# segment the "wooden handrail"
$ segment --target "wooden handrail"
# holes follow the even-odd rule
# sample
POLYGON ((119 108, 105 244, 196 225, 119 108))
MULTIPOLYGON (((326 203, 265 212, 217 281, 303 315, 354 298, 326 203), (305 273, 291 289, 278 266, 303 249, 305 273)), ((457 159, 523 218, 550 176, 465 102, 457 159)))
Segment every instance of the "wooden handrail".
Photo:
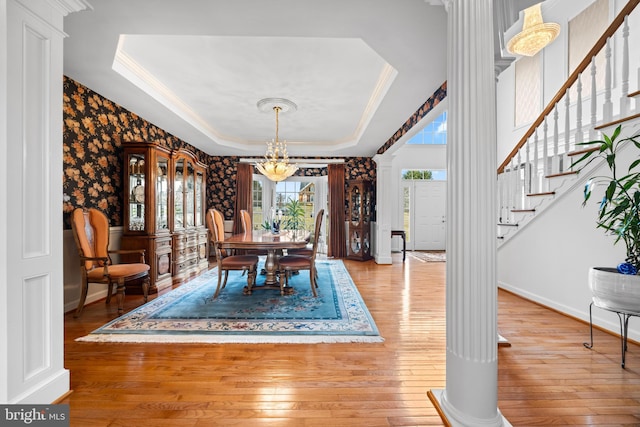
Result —
POLYGON ((622 9, 585 57, 571 74, 567 80, 561 87, 556 94, 527 131, 518 143, 499 167, 497 171, 498 174, 502 173, 511 160, 524 145, 528 139, 542 123, 547 115, 551 113, 557 103, 565 96, 567 89, 571 87, 577 80, 579 75, 586 69, 591 62, 593 56, 595 56, 606 44, 607 39, 614 35, 624 21, 625 16, 629 15, 640 2, 640 0, 630 0, 622 9))

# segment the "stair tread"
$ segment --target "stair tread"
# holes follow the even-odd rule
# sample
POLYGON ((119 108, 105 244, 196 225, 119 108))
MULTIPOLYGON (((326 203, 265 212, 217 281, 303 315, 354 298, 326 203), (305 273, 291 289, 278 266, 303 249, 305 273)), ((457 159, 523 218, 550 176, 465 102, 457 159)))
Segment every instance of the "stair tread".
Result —
POLYGON ((636 114, 619 119, 606 123, 604 123, 600 125, 595 127, 594 129, 598 130, 611 126, 618 124, 638 118, 640 118, 640 113, 636 114))
POLYGON ((554 195, 556 194, 555 191, 550 191, 550 192, 532 193, 525 195, 528 197, 536 197, 541 196, 554 195))
POLYGON ((566 171, 568 172, 564 172, 555 174, 548 175, 544 178, 551 178, 565 176, 579 173, 576 171, 566 171))
POLYGON ((595 146, 595 147, 586 148, 581 150, 578 150, 567 153, 568 156, 575 156, 588 153, 589 152, 597 151, 601 148, 599 146, 595 146))

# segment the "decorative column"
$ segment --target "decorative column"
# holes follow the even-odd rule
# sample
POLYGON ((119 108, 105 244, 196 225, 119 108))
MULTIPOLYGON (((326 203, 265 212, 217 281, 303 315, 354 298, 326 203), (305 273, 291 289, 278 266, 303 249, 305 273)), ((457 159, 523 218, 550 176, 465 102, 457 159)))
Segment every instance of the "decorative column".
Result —
POLYGON ((377 154, 373 158, 377 165, 376 184, 376 218, 374 259, 377 264, 392 264, 391 249, 391 222, 393 214, 392 209, 394 205, 392 202, 392 164, 391 160, 382 155, 377 154))
POLYGON ((446 329, 447 337, 446 364, 446 390, 430 390, 429 397, 442 411, 452 426, 495 426, 508 425, 497 409, 497 339, 496 230, 496 112, 493 34, 493 0, 444 0, 448 15, 448 97, 449 101, 447 159, 448 164, 447 209, 446 329))
POLYGON ((0 404, 48 404, 65 395, 70 389, 70 373, 64 366, 64 309, 62 204, 63 46, 63 19, 67 14, 91 8, 85 0, 2 0, 0 4, 0 76, 2 87, 0 91, 0 235, 4 236, 0 250, 0 360, 0 404))

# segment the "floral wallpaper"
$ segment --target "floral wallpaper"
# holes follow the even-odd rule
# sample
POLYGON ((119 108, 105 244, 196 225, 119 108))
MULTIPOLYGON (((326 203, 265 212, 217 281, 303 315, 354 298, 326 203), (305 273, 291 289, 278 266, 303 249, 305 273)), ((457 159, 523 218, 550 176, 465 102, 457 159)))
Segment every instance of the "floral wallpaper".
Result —
MULTIPOLYGON (((158 141, 162 146, 172 149, 185 149, 193 153, 203 163, 209 165, 207 172, 207 208, 215 207, 221 211, 227 219, 233 218, 235 196, 236 164, 240 158, 235 156, 211 156, 201 151, 70 78, 65 76, 63 102, 63 161, 64 165, 63 194, 64 229, 70 228, 69 215, 77 207, 95 207, 106 213, 112 226, 123 226, 123 181, 124 145, 132 141, 158 141)), ((346 180, 359 178, 376 180, 376 163, 369 157, 345 158, 346 180)), ((295 175, 310 176, 327 175, 326 168, 300 169, 295 175)))
POLYGON ((382 154, 388 150, 393 145, 425 116, 447 96, 447 82, 445 81, 425 102, 404 124, 401 128, 396 131, 392 137, 388 140, 378 149, 377 154, 382 154))

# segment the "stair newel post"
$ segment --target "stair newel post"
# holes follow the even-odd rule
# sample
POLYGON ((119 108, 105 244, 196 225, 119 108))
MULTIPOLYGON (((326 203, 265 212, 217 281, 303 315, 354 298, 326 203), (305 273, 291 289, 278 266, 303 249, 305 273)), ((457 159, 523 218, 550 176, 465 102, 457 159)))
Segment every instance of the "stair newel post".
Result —
POLYGON ((621 86, 620 111, 620 116, 625 116, 629 114, 630 100, 628 96, 629 92, 629 45, 628 40, 629 36, 628 15, 624 17, 623 31, 622 29, 623 45, 622 53, 621 86))
MULTIPOLYGON (((548 156, 549 158, 548 149, 548 126, 547 117, 545 117, 543 124, 543 154, 542 158, 543 164, 543 178, 551 174, 550 170, 548 156)), ((545 184, 544 187, 544 191, 549 191, 549 180, 544 180, 545 184)))
POLYGON ((577 87, 577 91, 576 114, 576 123, 575 144, 583 142, 582 119, 582 86, 581 77, 582 73, 578 74, 577 87))
POLYGON ((559 124, 558 120, 559 118, 558 107, 558 103, 554 104, 553 121, 553 146, 552 169, 552 174, 558 173, 560 172, 559 149, 559 124))
POLYGON ((541 192, 541 187, 539 167, 539 147, 538 130, 536 127, 534 134, 534 157, 533 178, 534 180, 533 185, 534 187, 532 193, 537 193, 541 192))
POLYGON ((593 56, 591 62, 591 90, 590 94, 591 98, 591 124, 589 132, 589 140, 595 140, 597 133, 596 129, 597 121, 597 99, 596 76, 596 65, 595 56, 593 56))
POLYGON ((564 150, 562 158, 562 165, 561 172, 566 172, 570 163, 568 156, 570 149, 570 139, 571 135, 570 128, 570 92, 568 87, 565 94, 565 128, 564 132, 565 136, 564 141, 564 150))
POLYGON ((611 61, 611 38, 609 37, 606 42, 605 53, 605 101, 603 107, 603 122, 610 122, 612 118, 613 112, 613 105, 611 99, 612 80, 611 61))

